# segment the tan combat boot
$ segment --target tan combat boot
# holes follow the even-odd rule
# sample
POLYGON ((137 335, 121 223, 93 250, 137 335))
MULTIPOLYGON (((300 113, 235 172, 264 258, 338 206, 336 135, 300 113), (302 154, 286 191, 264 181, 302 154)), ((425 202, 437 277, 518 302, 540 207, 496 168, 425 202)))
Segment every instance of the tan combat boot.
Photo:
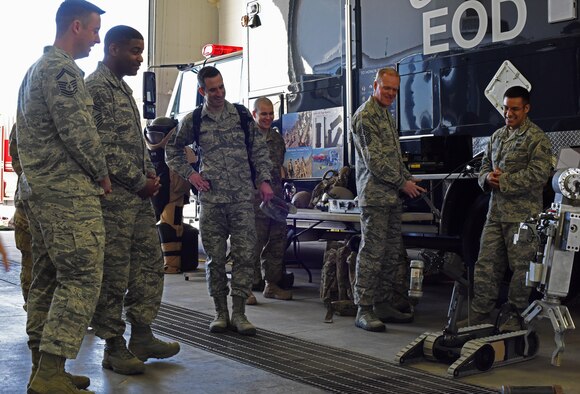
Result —
POLYGON ((280 288, 277 284, 273 283, 267 281, 262 295, 266 298, 272 298, 280 300, 292 300, 292 292, 289 290, 284 290, 280 288))
POLYGON ((230 323, 229 314, 227 303, 227 297, 226 295, 218 297, 213 297, 214 301, 216 313, 214 320, 209 325, 210 332, 217 333, 221 333, 226 331, 230 323))
POLYGON ((106 343, 102 363, 102 367, 113 371, 120 374, 127 375, 141 374, 145 372, 145 367, 144 363, 128 350, 126 346, 126 342, 124 336, 117 336, 112 338, 106 339, 106 343))
POLYGON ((371 305, 365 306, 359 305, 357 314, 355 320, 355 325, 358 327, 368 331, 379 332, 386 330, 386 326, 378 319, 373 310, 373 306, 371 305))
POLYGON ((68 375, 64 372, 64 367, 66 359, 63 357, 43 352, 41 352, 37 370, 27 390, 28 394, 62 393, 66 394, 87 393, 95 393, 93 392, 80 389, 75 386, 68 375))
POLYGON ((176 342, 164 342, 154 336, 149 325, 140 325, 132 324, 131 329, 131 335, 128 348, 130 352, 134 354, 138 359, 144 362, 150 358, 163 359, 171 357, 177 354, 180 350, 180 345, 176 342))
MULTIPOLYGON (((164 274, 177 274, 181 273, 181 256, 164 256, 164 274)), ((162 244, 162 248, 164 253, 173 252, 166 250, 168 244, 162 244)))
POLYGON ((253 292, 250 292, 250 293, 247 299, 246 300, 246 305, 255 305, 257 304, 257 300, 253 292))
POLYGON ((246 335, 251 336, 256 335, 256 329, 248 320, 245 314, 245 305, 246 301, 243 297, 237 296, 232 296, 233 304, 233 310, 231 320, 231 324, 233 329, 242 335, 246 335))
MULTIPOLYGON (((86 376, 78 375, 73 375, 65 371, 64 372, 78 389, 86 389, 90 384, 90 378, 86 376)), ((29 387, 32 380, 37 371, 40 359, 41 352, 36 348, 31 349, 32 357, 32 369, 31 373, 27 387, 29 387)))

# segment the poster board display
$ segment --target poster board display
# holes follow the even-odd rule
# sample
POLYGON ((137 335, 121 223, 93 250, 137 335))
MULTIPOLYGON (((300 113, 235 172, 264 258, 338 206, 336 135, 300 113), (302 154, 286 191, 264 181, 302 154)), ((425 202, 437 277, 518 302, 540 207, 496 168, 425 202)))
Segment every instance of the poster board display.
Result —
POLYGON ((284 160, 284 168, 288 179, 296 179, 319 178, 328 170, 338 170, 342 167, 343 159, 343 107, 333 108, 295 113, 282 114, 282 133, 286 146, 286 152, 284 160))

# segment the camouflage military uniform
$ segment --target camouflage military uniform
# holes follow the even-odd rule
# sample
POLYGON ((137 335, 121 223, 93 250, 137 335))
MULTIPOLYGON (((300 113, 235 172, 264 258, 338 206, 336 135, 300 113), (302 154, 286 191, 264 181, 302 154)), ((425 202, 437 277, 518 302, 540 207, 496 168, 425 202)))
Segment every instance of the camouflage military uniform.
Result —
MULTIPOLYGON (((231 254, 234 264, 232 271, 231 294, 246 299, 250 293, 254 274, 255 248, 256 243, 255 218, 253 205, 254 191, 248 157, 253 162, 256 172, 256 184, 270 180, 271 163, 268 156, 268 149, 262 135, 252 121, 250 125, 250 141, 251 147, 249 156, 244 140, 244 132, 240 125, 240 119, 236 108, 226 100, 222 114, 212 114, 204 104, 201 115, 202 119, 199 138, 199 144, 202 150, 200 173, 210 184, 210 191, 199 193, 200 209, 200 234, 207 257, 206 272, 209 294, 214 298, 228 295, 226 271, 226 248, 228 236, 230 236, 231 254)), ((179 124, 175 139, 166 145, 166 161, 169 167, 187 180, 194 171, 185 156, 184 147, 194 142, 192 114, 188 114, 179 124)))
POLYGON ((380 106, 372 96, 356 112, 353 117, 353 139, 356 151, 356 179, 359 203, 361 210, 361 228, 362 238, 356 263, 355 303, 359 305, 371 305, 385 301, 393 304, 393 290, 400 281, 400 273, 405 271, 400 266, 405 263, 401 256, 401 228, 402 202, 398 191, 411 176, 403 163, 395 124, 388 110, 380 106))
POLYGON ((89 322, 93 314, 101 285, 105 235, 99 197, 104 191, 98 183, 108 175, 102 147, 91 116, 92 100, 86 89, 81 70, 69 54, 53 46, 45 47, 44 54, 28 71, 20 87, 17 114, 17 136, 19 157, 23 172, 19 180, 19 190, 30 224, 34 262, 32 273, 33 278, 28 297, 28 311, 27 330, 30 348, 71 359, 76 357, 89 322))
MULTIPOLYGON (((20 199, 18 189, 15 194, 15 211, 14 215, 15 237, 16 248, 21 252, 21 268, 20 279, 22 292, 25 303, 24 308, 26 311, 27 307, 26 302, 32 278, 32 263, 33 265, 31 245, 32 241, 28 222, 22 201, 20 199)), ((9 149, 12 160, 12 166, 16 174, 20 177, 22 170, 19 160, 16 137, 16 124, 14 124, 9 137, 10 143, 9 149)))
MULTIPOLYGON (((257 234, 256 257, 254 271, 254 283, 258 283, 261 279, 261 271, 263 271, 264 279, 270 283, 277 283, 282 277, 284 270, 284 255, 287 244, 287 229, 286 224, 273 220, 262 212, 259 208, 261 201, 259 193, 256 193, 254 207, 256 214, 256 230, 257 234)), ((283 188, 281 176, 281 170, 284 160, 284 155, 286 150, 284 141, 282 137, 277 131, 271 128, 264 134, 269 151, 269 156, 273 166, 270 172, 271 182, 271 186, 276 196, 283 199, 283 188)))
POLYGON ((164 278, 163 263, 153 210, 150 199, 142 199, 136 193, 145 186, 147 173, 155 174, 141 131, 140 116, 131 88, 125 82, 114 75, 106 65, 100 62, 95 72, 86 78, 87 88, 94 100, 93 114, 105 153, 112 184, 113 192, 101 201, 106 233, 105 262, 102 288, 92 325, 95 329, 95 334, 104 339, 123 335, 125 327, 122 317, 123 302, 125 306, 127 319, 131 324, 150 325, 156 316, 161 302, 164 278))
POLYGON ((492 311, 499 293, 499 287, 508 267, 513 273, 509 289, 508 300, 521 310, 527 307, 531 288, 525 286, 525 276, 538 244, 523 242, 513 245, 513 236, 518 230, 521 221, 542 211, 543 187, 547 182, 551 169, 551 148, 549 140, 542 130, 527 118, 519 128, 511 132, 505 127, 498 129, 492 136, 488 144, 479 175, 479 183, 484 191, 490 190, 486 180, 487 174, 496 168, 500 168, 504 174, 499 177, 500 190, 492 190, 487 218, 482 234, 477 264, 475 265, 473 311, 480 313, 488 313, 492 311))

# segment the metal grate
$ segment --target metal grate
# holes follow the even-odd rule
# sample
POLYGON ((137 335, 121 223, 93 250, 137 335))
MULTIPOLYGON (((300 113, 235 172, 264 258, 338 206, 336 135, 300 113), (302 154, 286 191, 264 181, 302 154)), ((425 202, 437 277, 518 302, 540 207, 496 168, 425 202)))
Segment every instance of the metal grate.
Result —
POLYGON ((265 330, 259 329, 256 337, 247 337, 231 332, 212 334, 207 328, 213 316, 169 304, 163 303, 153 327, 156 332, 190 345, 267 371, 289 379, 337 393, 386 393, 409 394, 497 393, 497 391, 453 380, 407 367, 401 367, 393 363, 343 349, 326 346, 265 330))
MULTIPOLYGON (((574 131, 567 131, 547 132, 546 134, 550 140, 552 146, 552 150, 553 154, 557 157, 561 148, 566 147, 580 146, 580 133, 578 129, 574 131)), ((481 151, 485 150, 490 137, 474 137, 473 140, 473 153, 474 155, 481 151)))
POLYGON ((551 132, 546 133, 550 140, 552 145, 552 149, 555 155, 557 156, 561 148, 566 147, 580 146, 580 133, 578 129, 574 131, 551 132))

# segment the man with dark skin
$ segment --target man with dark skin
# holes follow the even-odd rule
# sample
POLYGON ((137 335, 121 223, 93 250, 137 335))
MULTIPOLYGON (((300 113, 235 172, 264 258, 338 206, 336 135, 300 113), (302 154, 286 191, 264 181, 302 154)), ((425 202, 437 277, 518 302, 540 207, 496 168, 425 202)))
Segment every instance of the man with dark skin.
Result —
POLYGON ((144 40, 138 31, 128 26, 119 25, 110 29, 105 36, 105 55, 95 71, 87 77, 86 84, 94 102, 93 115, 104 148, 108 168, 115 191, 102 204, 106 237, 103 282, 98 303, 92 323, 96 335, 106 340, 102 366, 121 374, 136 374, 145 372, 144 362, 149 358, 167 358, 179 353, 179 344, 162 342, 153 336, 150 326, 157 315, 161 301, 164 277, 163 263, 155 218, 150 199, 159 190, 160 185, 149 156, 141 129, 140 114, 131 89, 122 78, 136 75, 143 60, 144 40), (124 339, 125 323, 122 318, 123 305, 125 307, 126 319, 131 325, 131 337, 128 350, 124 339))

